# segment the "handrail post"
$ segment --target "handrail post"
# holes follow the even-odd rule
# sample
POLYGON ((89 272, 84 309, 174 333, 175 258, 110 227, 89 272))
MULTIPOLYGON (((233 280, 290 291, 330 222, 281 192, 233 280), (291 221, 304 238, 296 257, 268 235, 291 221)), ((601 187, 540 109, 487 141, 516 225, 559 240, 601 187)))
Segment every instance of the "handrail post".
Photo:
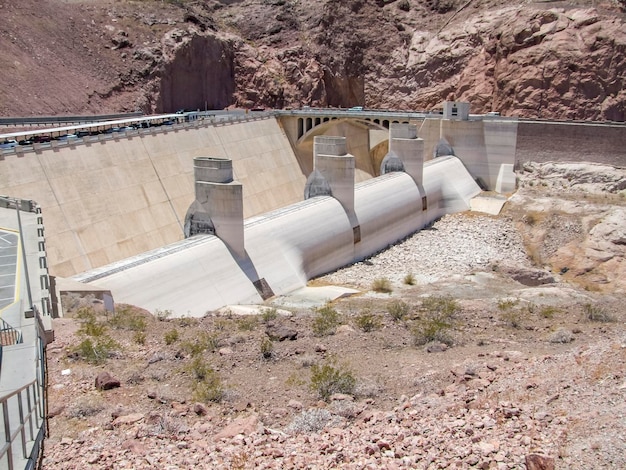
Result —
POLYGON ((5 436, 7 447, 6 453, 8 461, 8 469, 12 470, 13 468, 12 443, 12 439, 10 427, 9 412, 7 399, 2 402, 3 419, 4 421, 5 432, 5 436))
POLYGON ((30 389, 31 391, 31 386, 29 386, 26 390, 27 403, 27 407, 29 419, 28 418, 29 423, 30 435, 30 440, 34 440, 33 428, 33 424, 31 414, 32 410, 31 403, 31 394, 30 389))
POLYGON ((24 418, 22 398, 22 391, 20 390, 17 395, 19 415, 20 425, 21 430, 20 430, 22 445, 22 450, 23 458, 26 459, 28 458, 27 454, 26 443, 26 439, 24 427, 25 421, 24 423, 24 418))

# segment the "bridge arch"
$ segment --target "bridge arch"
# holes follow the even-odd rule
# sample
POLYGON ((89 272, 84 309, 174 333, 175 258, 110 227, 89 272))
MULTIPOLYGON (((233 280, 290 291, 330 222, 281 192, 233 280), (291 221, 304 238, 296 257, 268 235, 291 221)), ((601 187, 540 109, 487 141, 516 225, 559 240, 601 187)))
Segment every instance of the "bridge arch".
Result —
MULTIPOLYGON (((369 118, 330 117, 318 117, 316 118, 306 117, 306 129, 301 135, 300 130, 300 122, 305 118, 299 118, 298 129, 298 139, 296 144, 299 145, 308 140, 312 141, 315 136, 324 135, 331 128, 341 123, 346 123, 363 128, 387 131, 389 127, 389 121, 385 120, 383 124, 369 118)), ((393 122, 399 121, 390 121, 393 122)))

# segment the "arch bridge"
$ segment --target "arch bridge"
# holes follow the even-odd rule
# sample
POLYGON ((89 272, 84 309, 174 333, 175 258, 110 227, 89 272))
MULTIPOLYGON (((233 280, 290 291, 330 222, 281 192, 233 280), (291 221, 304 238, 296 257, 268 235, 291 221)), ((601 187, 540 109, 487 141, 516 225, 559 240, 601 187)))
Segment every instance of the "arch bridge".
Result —
POLYGON ((304 174, 309 174, 313 168, 313 142, 315 136, 328 135, 346 137, 348 141, 348 152, 356 157, 357 181, 361 181, 378 175, 380 162, 388 150, 388 130, 391 124, 395 123, 420 125, 422 121, 428 117, 442 117, 439 113, 366 110, 360 108, 342 109, 332 109, 304 108, 299 110, 281 110, 275 112, 280 123, 288 138, 297 157, 304 174))

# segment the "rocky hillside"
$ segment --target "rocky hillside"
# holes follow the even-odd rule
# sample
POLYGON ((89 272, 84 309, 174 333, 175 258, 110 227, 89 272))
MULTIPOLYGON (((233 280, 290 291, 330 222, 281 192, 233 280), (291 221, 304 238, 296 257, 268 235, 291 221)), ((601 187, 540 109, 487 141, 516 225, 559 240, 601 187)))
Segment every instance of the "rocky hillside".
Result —
POLYGON ((624 0, 610 0, 602 3, 580 0, 533 3, 496 0, 211 0, 0 0, 0 115, 74 114, 134 111, 157 112, 188 108, 336 106, 362 105, 373 108, 433 109, 448 97, 471 101, 475 112, 498 111, 506 115, 565 119, 624 120, 626 111, 626 37, 624 0))

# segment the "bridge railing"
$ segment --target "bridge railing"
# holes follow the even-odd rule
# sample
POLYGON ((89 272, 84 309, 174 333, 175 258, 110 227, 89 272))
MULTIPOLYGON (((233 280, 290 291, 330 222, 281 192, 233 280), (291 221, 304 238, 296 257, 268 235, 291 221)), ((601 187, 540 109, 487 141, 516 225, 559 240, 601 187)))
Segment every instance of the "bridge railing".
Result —
MULTIPOLYGON (((0 155, 17 154, 102 141, 115 140, 136 135, 156 134, 179 130, 191 127, 204 127, 214 125, 221 125, 253 120, 266 119, 275 115, 275 111, 262 111, 230 113, 222 111, 197 112, 198 118, 192 121, 186 121, 183 114, 176 114, 138 118, 125 120, 127 124, 135 123, 138 127, 132 130, 121 130, 109 133, 101 133, 63 140, 52 139, 47 142, 35 142, 24 145, 15 144, 13 147, 0 149, 0 155), (146 127, 139 126, 144 120, 163 120, 167 118, 174 121, 167 124, 156 123, 146 127)), ((85 126, 78 125, 70 127, 41 129, 16 133, 30 136, 41 134, 46 135, 61 131, 68 132, 85 128, 97 130, 98 124, 92 123, 85 126)), ((20 138, 12 134, 0 135, 0 141, 4 137, 9 136, 13 139, 20 138)), ((113 122, 102 122, 101 126, 110 126, 113 122)))
POLYGON ((141 112, 135 112, 131 113, 114 114, 98 115, 72 116, 46 116, 24 117, 12 117, 0 118, 0 126, 33 125, 45 125, 63 123, 77 123, 96 122, 120 119, 142 116, 145 115, 141 112))

